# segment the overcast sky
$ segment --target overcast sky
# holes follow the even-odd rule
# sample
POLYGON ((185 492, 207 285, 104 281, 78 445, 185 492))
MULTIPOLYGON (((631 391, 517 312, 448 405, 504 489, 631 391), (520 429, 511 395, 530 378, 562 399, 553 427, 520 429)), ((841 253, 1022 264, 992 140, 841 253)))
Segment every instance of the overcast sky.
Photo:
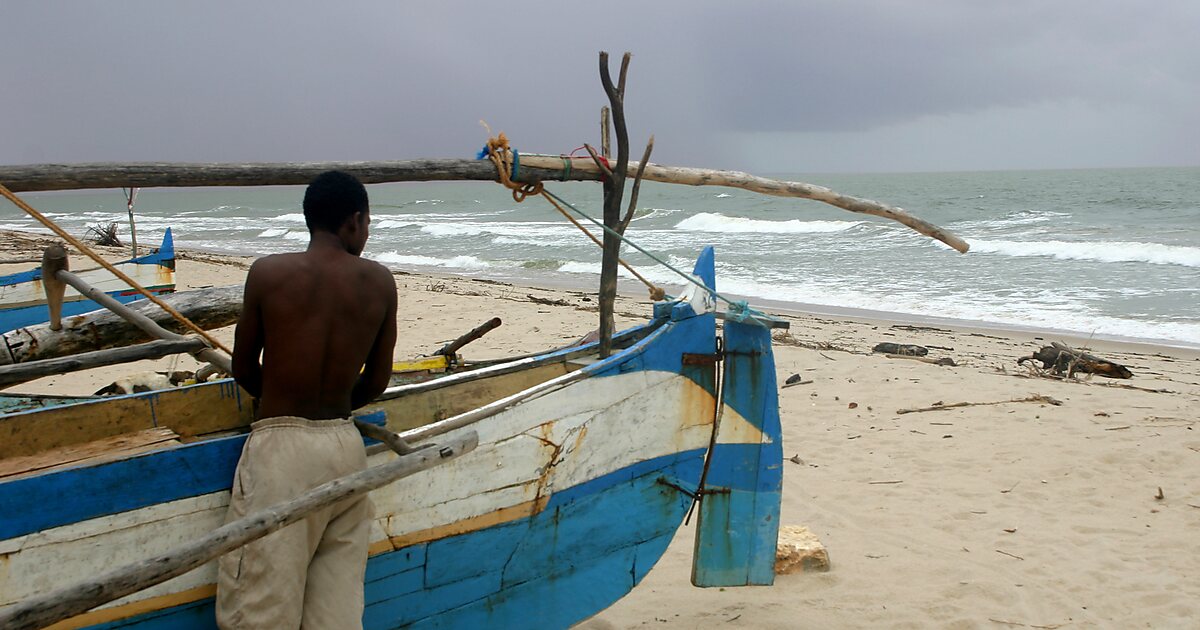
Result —
POLYGON ((553 2, 220 2, 68 2, 5 0, 0 19, 0 163, 111 161, 215 161, 356 160, 471 156, 486 139, 481 118, 528 152, 561 152, 598 139, 599 108, 606 102, 597 77, 597 50, 612 52, 614 75, 623 51, 634 52, 625 102, 635 155, 653 132, 656 162, 768 172, 892 171, 1200 165, 1200 1, 1115 2, 1102 0, 958 0, 777 2, 729 1, 553 2))

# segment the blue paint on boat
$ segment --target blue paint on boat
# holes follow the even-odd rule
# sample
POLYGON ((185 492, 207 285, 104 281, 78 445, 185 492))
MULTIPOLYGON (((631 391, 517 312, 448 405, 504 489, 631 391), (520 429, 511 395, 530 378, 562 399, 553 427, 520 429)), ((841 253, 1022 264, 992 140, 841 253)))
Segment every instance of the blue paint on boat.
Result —
MULTIPOLYGON (((169 447, 109 463, 60 469, 0 483, 0 505, 11 507, 0 523, 0 540, 93 518, 229 489, 246 435, 236 435, 169 447), (45 503, 46 496, 59 497, 59 502, 45 503)), ((710 314, 660 327, 638 343, 605 361, 586 367, 598 375, 622 373, 621 364, 628 362, 637 369, 658 369, 690 375, 680 364, 678 352, 711 352, 693 337, 705 335, 715 321, 710 314)), ((162 392, 147 392, 123 397, 147 401, 153 413, 153 401, 162 392)), ((193 387, 232 387, 232 380, 190 386, 193 387)), ((363 418, 377 423, 383 420, 382 411, 363 418)), ((104 404, 113 399, 97 399, 80 405, 104 404)), ((700 383, 712 392, 711 383, 700 383)), ((691 375, 694 380, 703 381, 700 375, 691 375)))
POLYGON ((246 435, 240 435, 166 448, 126 459, 101 464, 63 469, 16 479, 0 483, 0 506, 4 506, 0 523, 0 540, 98 517, 137 509, 157 504, 229 489, 246 435))
MULTIPOLYGON (((567 627, 602 610, 632 589, 662 556, 693 500, 678 489, 699 487, 707 449, 692 449, 638 462, 568 488, 552 489, 542 511, 488 527, 379 554, 369 559, 365 577, 365 628, 567 627)), ((757 445, 718 440, 711 452, 706 488, 719 492, 704 495, 697 544, 698 563, 707 579, 737 584, 770 583, 762 572, 767 550, 773 563, 781 484, 781 440, 769 330, 750 323, 725 323, 726 389, 722 402, 762 430, 765 438, 757 445)), ((17 518, 0 521, 0 539, 102 515, 228 489, 245 436, 234 436, 165 449, 113 463, 56 471, 0 484, 0 505, 16 507, 17 518), (43 493, 60 493, 47 502, 43 493), (77 500, 93 492, 96 500, 77 500), (159 478, 170 484, 146 483, 159 478)), ((661 370, 686 376, 715 396, 715 370, 704 361, 682 366, 682 354, 714 355, 715 317, 673 305, 670 310, 656 308, 655 328, 644 339, 606 360, 585 367, 592 377, 642 370, 661 370)), ((213 603, 211 598, 96 626, 102 628, 214 628, 213 603)), ((697 261, 696 275, 714 288, 711 249, 697 261)))
POLYGON ((722 404, 735 411, 763 433, 759 444, 727 443, 720 428, 704 485, 697 528, 692 579, 696 586, 773 585, 775 552, 778 532, 782 486, 782 442, 770 329, 751 320, 746 322, 726 321, 724 328, 726 363, 722 404))
MULTIPOLYGON (((661 557, 691 503, 689 497, 659 482, 663 476, 696 485, 703 465, 702 449, 647 460, 556 493, 540 513, 520 520, 373 556, 366 567, 364 627, 371 630, 403 627, 426 628, 564 628, 605 608, 632 589, 661 557)), ((96 627, 154 630, 172 628, 214 628, 212 598, 96 627)))
MULTIPOLYGON (((48 307, 42 304, 13 308, 0 308, 0 332, 8 331, 23 327, 44 323, 49 320, 48 307)), ((135 264, 158 265, 171 269, 175 269, 175 252, 171 230, 167 227, 160 247, 152 253, 124 261, 116 264, 135 264)), ((41 267, 0 277, 0 287, 9 286, 40 280, 42 276, 41 267)), ((62 318, 94 311, 102 307, 92 300, 65 301, 62 306, 62 318)), ((124 305, 143 298, 139 293, 127 294, 129 290, 109 291, 108 295, 124 305)))

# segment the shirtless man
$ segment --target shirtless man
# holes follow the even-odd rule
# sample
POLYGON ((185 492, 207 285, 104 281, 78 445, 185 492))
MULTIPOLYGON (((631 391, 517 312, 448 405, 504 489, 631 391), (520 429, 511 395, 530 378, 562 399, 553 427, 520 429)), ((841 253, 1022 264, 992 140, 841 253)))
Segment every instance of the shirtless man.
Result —
MULTIPOLYGON (((351 411, 375 399, 387 386, 396 336, 396 289, 391 275, 385 267, 360 257, 368 237, 369 211, 366 189, 351 175, 334 171, 321 174, 306 189, 303 205, 311 240, 305 252, 265 256, 254 263, 247 276, 242 313, 236 329, 233 368, 236 381, 259 402, 258 415, 239 461, 227 521, 295 497, 322 483, 364 469, 366 462, 362 439, 349 418, 351 411)), ((372 507, 367 496, 346 499, 220 558, 216 617, 221 628, 361 628, 363 585, 372 507)))

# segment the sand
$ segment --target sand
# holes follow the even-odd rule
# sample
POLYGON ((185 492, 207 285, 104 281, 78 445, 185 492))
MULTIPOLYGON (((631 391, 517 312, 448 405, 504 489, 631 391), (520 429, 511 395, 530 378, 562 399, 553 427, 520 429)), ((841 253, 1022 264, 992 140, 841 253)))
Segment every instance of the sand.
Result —
MULTIPOLYGON (((580 626, 584 628, 680 627, 763 628, 913 628, 1200 627, 1200 428, 1200 352, 1188 349, 1065 338, 1055 335, 789 313, 792 334, 775 345, 779 382, 796 373, 811 383, 780 389, 785 465, 782 523, 808 526, 826 544, 832 564, 830 572, 780 576, 773 587, 697 589, 689 581, 693 527, 682 527, 665 557, 629 596, 580 626), (1069 382, 1033 377, 1015 361, 1052 340, 1062 340, 1128 366, 1136 376, 1127 382, 1096 378, 1069 382), (932 345, 930 357, 953 357, 955 368, 873 354, 870 348, 883 341, 932 345), (903 414, 897 410, 961 403, 995 403, 903 414), (1004 402, 1043 395, 1063 403, 1004 402)), ((464 350, 469 358, 491 358, 543 349, 576 339, 596 328, 595 298, 587 291, 531 287, 439 275, 397 273, 400 306, 397 360, 430 351, 494 315, 505 324, 464 350)), ((13 389, 64 394, 88 393, 129 372, 194 367, 190 359, 167 359, 42 379, 13 389)), ((178 265, 179 289, 240 283, 250 259, 184 252, 178 265)), ((650 308, 640 294, 620 298, 618 323, 624 326, 645 318, 650 308)), ((5 246, 0 262, 37 254, 5 246)), ((30 267, 0 263, 0 274, 30 267)), ((224 342, 233 339, 230 327, 217 332, 224 342)))

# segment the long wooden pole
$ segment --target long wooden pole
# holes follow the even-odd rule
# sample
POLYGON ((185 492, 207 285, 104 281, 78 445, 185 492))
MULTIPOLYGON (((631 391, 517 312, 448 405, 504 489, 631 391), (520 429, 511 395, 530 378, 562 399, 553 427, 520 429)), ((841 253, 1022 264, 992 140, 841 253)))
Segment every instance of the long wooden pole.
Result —
MULTIPOLYGON (((257 163, 94 163, 69 165, 51 164, 0 166, 0 181, 16 192, 106 188, 119 188, 125 186, 162 187, 304 185, 321 172, 334 169, 349 172, 365 183, 420 181, 497 181, 495 166, 488 160, 446 159, 400 161, 257 163)), ((836 192, 828 188, 807 183, 758 177, 744 172, 647 164, 643 177, 650 181, 697 186, 718 186, 742 189, 768 195, 816 200, 850 211, 894 220, 963 252, 970 248, 962 239, 895 206, 836 192)), ((600 169, 587 158, 569 158, 570 172, 565 171, 563 157, 523 154, 517 180, 523 183, 547 180, 594 181, 601 179, 600 169)), ((630 160, 626 172, 636 172, 641 164, 630 160)))
POLYGON ((421 449, 390 462, 325 483, 292 500, 271 507, 220 527, 209 534, 160 555, 115 569, 78 583, 26 600, 0 612, 0 627, 9 630, 31 630, 44 627, 188 572, 226 553, 302 519, 309 512, 356 495, 360 495, 405 477, 454 459, 474 449, 478 443, 477 433, 472 432, 434 448, 421 449))
POLYGON ((12 365, 0 365, 0 389, 46 376, 147 359, 155 359, 174 354, 195 352, 208 347, 202 339, 192 337, 175 340, 159 340, 131 346, 94 351, 63 357, 34 361, 12 365))

